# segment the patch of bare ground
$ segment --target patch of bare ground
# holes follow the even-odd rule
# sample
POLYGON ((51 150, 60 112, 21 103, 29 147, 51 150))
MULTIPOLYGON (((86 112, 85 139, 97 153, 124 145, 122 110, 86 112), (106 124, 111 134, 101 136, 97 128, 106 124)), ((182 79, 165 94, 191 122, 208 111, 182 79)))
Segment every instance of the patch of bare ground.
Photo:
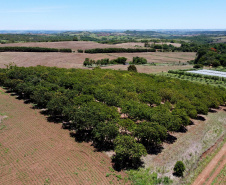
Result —
POLYGON ((177 161, 183 161, 186 167, 185 176, 189 175, 192 170, 197 167, 197 163, 204 152, 208 150, 212 146, 216 143, 219 138, 224 137, 226 129, 226 114, 223 107, 216 110, 218 112, 213 113, 209 113, 208 116, 201 116, 199 120, 192 120, 193 124, 186 127, 186 128, 183 132, 169 133, 170 134, 166 142, 163 143, 163 148, 161 152, 157 155, 148 155, 142 159, 145 161, 145 167, 150 167, 160 175, 164 176, 168 176, 174 180, 174 184, 183 184, 178 177, 173 176, 173 167, 177 161))
MULTIPOLYGON (((47 117, 39 113, 41 110, 33 109, 31 104, 24 104, 23 100, 19 100, 9 94, 0 94, 0 112, 4 112, 8 117, 8 119, 3 120, 5 127, 0 130, 1 139, 0 140, 0 184, 8 185, 9 184, 83 184, 109 184, 110 180, 114 184, 118 184, 120 183, 115 176, 106 177, 106 173, 110 173, 111 160, 105 153, 99 152, 94 152, 95 148, 91 147, 91 143, 81 143, 75 142, 74 138, 70 137, 68 130, 61 129, 61 124, 56 124, 47 121, 47 117)), ((124 172, 114 172, 125 177, 124 172)))
POLYGON ((0 123, 1 123, 3 119, 7 118, 7 116, 3 115, 5 116, 0 115, 0 123))

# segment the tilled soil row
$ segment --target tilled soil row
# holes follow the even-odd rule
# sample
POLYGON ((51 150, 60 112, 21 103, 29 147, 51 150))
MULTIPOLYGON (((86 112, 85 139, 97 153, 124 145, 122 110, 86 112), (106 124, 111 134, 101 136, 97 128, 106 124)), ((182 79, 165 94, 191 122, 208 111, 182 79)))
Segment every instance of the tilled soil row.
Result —
MULTIPOLYGON (((8 94, 0 94, 0 113, 3 112, 9 117, 3 121, 5 127, 0 132, 1 137, 0 142, 0 174, 1 184, 42 184, 46 183, 55 184, 108 184, 113 178, 106 177, 106 173, 109 173, 109 167, 111 167, 111 159, 104 153, 98 152, 94 152, 94 148, 90 146, 90 143, 79 143, 69 136, 69 131, 61 129, 61 124, 55 124, 47 121, 47 118, 43 115, 41 115, 39 110, 32 109, 32 106, 28 104, 24 104, 23 100, 18 100, 8 94)), ((117 178, 114 178, 113 183, 118 184, 117 178)), ((126 175, 123 173, 114 172, 120 174, 124 177, 126 175)))

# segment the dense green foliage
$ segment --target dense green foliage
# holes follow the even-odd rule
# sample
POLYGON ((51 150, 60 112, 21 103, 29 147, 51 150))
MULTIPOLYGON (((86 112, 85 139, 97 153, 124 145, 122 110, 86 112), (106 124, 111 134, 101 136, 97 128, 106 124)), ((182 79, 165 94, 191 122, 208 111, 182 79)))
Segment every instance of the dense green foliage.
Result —
POLYGON ((108 58, 99 60, 96 61, 88 58, 87 57, 83 63, 84 66, 101 66, 113 64, 121 64, 125 65, 127 60, 127 58, 123 57, 119 57, 116 59, 109 60, 108 58))
POLYGON ((89 49, 85 50, 85 53, 93 53, 91 54, 96 53, 127 53, 142 52, 154 52, 157 50, 153 49, 148 49, 134 48, 136 49, 130 48, 97 48, 93 49, 89 49))
POLYGON ((194 63, 196 64, 200 64, 208 66, 212 65, 213 67, 224 66, 225 68, 226 64, 226 44, 213 44, 207 47, 202 47, 202 48, 198 50, 196 59, 195 59, 194 63))
POLYGON ((145 148, 143 144, 137 143, 136 139, 132 136, 128 135, 121 135, 116 138, 114 143, 115 145, 115 150, 116 154, 113 159, 113 161, 117 164, 114 166, 118 169, 120 169, 126 166, 136 168, 140 166, 140 158, 141 156, 145 156, 147 153, 146 149, 145 148))
POLYGON ((137 72, 137 69, 135 65, 129 65, 128 67, 128 71, 135 72, 137 72))
POLYGON ((203 65, 201 64, 196 64, 192 67, 198 69, 199 68, 203 68, 203 65))
POLYGON ((143 64, 147 64, 147 59, 146 59, 142 57, 133 57, 133 59, 131 63, 132 64, 137 64, 135 65, 143 64))
POLYGON ((70 49, 62 48, 64 49, 49 48, 33 47, 0 47, 0 52, 72 52, 72 50, 70 49))
POLYGON ((36 34, 0 34, 0 40, 2 44, 7 43, 24 42, 51 42, 68 41, 75 41, 77 40, 76 37, 64 34, 38 34, 40 35, 36 34))
POLYGON ((25 68, 10 65, 5 69, 0 69, 0 84, 17 93, 20 97, 30 100, 41 108, 46 108, 51 116, 56 117, 60 117, 69 124, 71 128, 81 135, 82 132, 86 137, 89 133, 91 139, 95 142, 100 149, 105 145, 114 146, 116 154, 114 158, 115 166, 119 168, 123 168, 127 166, 133 167, 137 167, 140 161, 140 157, 160 146, 165 139, 168 131, 177 131, 190 123, 189 117, 196 118, 198 113, 204 114, 208 113, 209 108, 218 106, 225 103, 226 99, 226 93, 225 89, 159 76, 142 74, 126 71, 103 70, 96 68, 93 70, 71 69, 65 69, 53 67, 45 67, 41 66, 25 68))
POLYGON ((133 183, 133 185, 156 185, 160 184, 167 185, 172 184, 172 180, 169 179, 169 177, 164 177, 158 178, 158 177, 157 173, 151 173, 151 170, 149 169, 145 169, 141 168, 137 170, 130 170, 127 172, 129 176, 129 181, 130 179, 133 183))
POLYGON ((183 175, 184 170, 185 172, 185 166, 183 162, 181 161, 177 161, 174 167, 174 174, 177 176, 182 177, 183 175))

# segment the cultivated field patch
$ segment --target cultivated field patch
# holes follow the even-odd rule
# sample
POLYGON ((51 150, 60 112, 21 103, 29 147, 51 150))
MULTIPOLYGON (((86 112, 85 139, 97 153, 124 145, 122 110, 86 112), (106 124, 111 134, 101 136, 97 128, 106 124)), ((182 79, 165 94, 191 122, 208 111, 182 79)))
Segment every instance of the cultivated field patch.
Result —
MULTIPOLYGON (((24 104, 24 100, 19 100, 15 97, 7 93, 0 93, 0 113, 1 113, 9 117, 1 122, 0 126, 5 125, 0 131, 1 138, 0 143, 0 174, 1 184, 83 184, 117 184, 125 182, 122 180, 126 175, 122 172, 119 173, 114 171, 114 175, 106 177, 106 173, 111 173, 111 159, 106 154, 99 152, 94 152, 94 148, 90 146, 90 143, 79 143, 74 141, 74 139, 69 137, 69 131, 61 129, 61 124, 55 124, 52 122, 48 122, 46 117, 40 114, 40 110, 32 109, 32 104, 24 104)), ((2 88, 0 92, 5 92, 2 88)))

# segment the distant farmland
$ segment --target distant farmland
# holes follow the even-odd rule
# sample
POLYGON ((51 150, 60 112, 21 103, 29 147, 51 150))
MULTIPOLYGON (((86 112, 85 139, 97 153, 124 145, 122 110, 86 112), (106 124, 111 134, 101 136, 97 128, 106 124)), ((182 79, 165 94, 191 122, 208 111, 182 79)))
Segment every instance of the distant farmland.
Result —
MULTIPOLYGON (((24 53, 16 52, 2 52, 0 55, 0 67, 5 67, 5 64, 8 64, 12 62, 19 66, 25 66, 25 67, 38 65, 51 66, 70 68, 83 68, 83 63, 86 57, 94 60, 105 59, 103 58, 115 59, 119 57, 125 57, 129 59, 126 61, 131 61, 133 57, 137 56, 146 58, 149 63, 171 64, 175 64, 184 63, 195 58, 196 52, 162 52, 128 53, 111 53, 99 54, 73 53, 30 53, 22 52, 24 53)), ((112 45, 105 44, 101 44, 94 42, 77 41, 77 42, 70 41, 68 42, 51 42, 29 43, 22 43, 4 44, 0 44, 0 47, 13 46, 35 47, 60 48, 70 48, 75 51, 78 49, 107 48, 113 47, 116 48, 138 48, 134 45, 143 46, 143 43, 127 43, 112 45)), ((150 73, 151 72, 158 72, 167 71, 170 69, 187 69, 192 67, 188 65, 186 66, 181 66, 172 66, 168 67, 162 66, 145 66, 145 70, 141 70, 140 72, 150 73)), ((126 70, 128 66, 119 66, 110 66, 106 68, 109 68, 126 70)), ((142 66, 138 66, 138 72, 139 68, 143 68, 142 66)))
MULTIPOLYGON (((1 44, 0 43, 0 47, 14 46, 33 47, 38 47, 57 48, 69 48, 75 51, 76 51, 79 49, 85 50, 85 49, 104 48, 137 48, 144 47, 144 43, 138 42, 133 42, 118 44, 110 45, 112 44, 101 44, 96 42, 88 41, 64 41, 62 42, 38 42, 20 43, 1 44)), ((181 45, 177 43, 165 43, 167 44, 171 44, 175 46, 175 47, 179 47, 181 45)))

